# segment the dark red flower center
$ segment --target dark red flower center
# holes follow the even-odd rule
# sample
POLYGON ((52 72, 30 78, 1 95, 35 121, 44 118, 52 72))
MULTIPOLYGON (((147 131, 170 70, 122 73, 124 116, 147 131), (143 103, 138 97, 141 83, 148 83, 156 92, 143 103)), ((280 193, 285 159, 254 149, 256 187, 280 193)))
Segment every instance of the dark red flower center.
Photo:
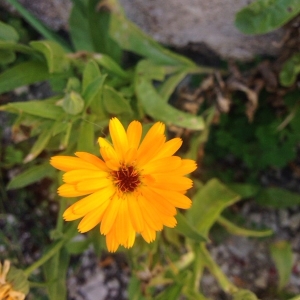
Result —
POLYGON ((118 171, 113 171, 112 174, 114 178, 114 181, 117 185, 120 191, 124 192, 133 192, 140 184, 140 178, 139 174, 136 169, 132 166, 128 166, 124 165, 120 167, 118 171))

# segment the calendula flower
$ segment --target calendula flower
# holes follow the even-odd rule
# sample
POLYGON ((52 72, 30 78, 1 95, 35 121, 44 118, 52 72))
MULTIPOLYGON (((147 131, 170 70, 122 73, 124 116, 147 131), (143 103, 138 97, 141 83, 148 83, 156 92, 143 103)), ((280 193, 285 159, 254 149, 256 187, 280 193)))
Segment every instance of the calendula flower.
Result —
POLYGON ((111 252, 116 251, 120 244, 129 249, 134 244, 136 233, 140 233, 147 243, 154 241, 156 237, 156 231, 161 231, 163 226, 176 227, 176 208, 188 209, 191 205, 191 200, 185 195, 186 191, 192 187, 192 180, 184 176, 196 169, 196 164, 193 160, 185 159, 172 155, 180 148, 182 141, 179 137, 166 141, 164 124, 160 122, 155 123, 141 142, 142 126, 140 122, 136 121, 131 122, 126 131, 117 118, 112 118, 109 123, 109 128, 112 144, 101 136, 98 140, 100 145, 100 152, 103 160, 94 155, 84 152, 75 152, 76 157, 64 156, 55 156, 51 158, 50 164, 58 169, 66 172, 63 176, 64 184, 59 187, 58 194, 65 197, 87 196, 73 204, 64 212, 63 218, 67 221, 83 218, 78 226, 79 232, 87 232, 100 223, 100 233, 106 236, 107 249, 111 252))
POLYGON ((3 266, 0 261, 0 299, 3 300, 24 300, 25 298, 25 294, 19 291, 14 290, 13 284, 9 282, 8 283, 7 277, 10 267, 10 262, 7 260, 5 260, 3 266))

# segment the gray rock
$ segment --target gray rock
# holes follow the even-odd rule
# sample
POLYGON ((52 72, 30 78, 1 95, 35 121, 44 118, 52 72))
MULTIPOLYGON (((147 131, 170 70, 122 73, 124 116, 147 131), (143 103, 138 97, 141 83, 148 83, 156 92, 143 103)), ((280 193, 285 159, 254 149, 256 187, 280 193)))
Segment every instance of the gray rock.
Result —
MULTIPOLYGON (((274 55, 279 52, 279 45, 284 35, 285 30, 281 29, 268 34, 257 36, 247 36, 240 33, 234 25, 234 21, 235 13, 251 1, 245 0, 229 0, 225 1, 219 0, 188 0, 184 1, 178 0, 120 0, 128 17, 145 31, 158 41, 168 46, 181 47, 189 45, 198 45, 199 50, 207 51, 209 49, 225 59, 231 58, 241 60, 248 60, 253 58, 254 56, 263 54, 274 55)), ((55 30, 62 29, 68 29, 68 18, 71 7, 71 0, 19 0, 24 6, 47 25, 55 30)))

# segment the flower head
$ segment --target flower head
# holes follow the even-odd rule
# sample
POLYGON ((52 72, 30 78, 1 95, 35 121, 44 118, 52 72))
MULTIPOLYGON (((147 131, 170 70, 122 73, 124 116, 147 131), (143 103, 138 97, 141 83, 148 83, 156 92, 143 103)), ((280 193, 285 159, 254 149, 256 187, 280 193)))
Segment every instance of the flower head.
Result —
POLYGON ((14 287, 13 283, 12 283, 7 280, 7 276, 9 272, 10 268, 10 263, 8 260, 4 260, 3 266, 0 261, 0 299, 3 300, 23 300, 25 299, 25 295, 23 292, 14 290, 14 287))
POLYGON ((192 187, 192 180, 184 176, 196 169, 196 164, 193 160, 185 159, 173 155, 180 147, 182 143, 181 138, 175 138, 166 142, 165 132, 165 125, 160 122, 155 123, 141 142, 142 130, 141 122, 135 121, 131 122, 126 131, 117 118, 112 118, 109 123, 109 128, 112 144, 102 137, 99 138, 100 152, 103 160, 91 154, 84 152, 75 152, 76 157, 64 156, 55 156, 51 158, 50 164, 58 169, 66 172, 63 176, 64 184, 59 187, 58 194, 64 197, 86 196, 72 205, 65 211, 63 217, 67 221, 83 218, 77 227, 80 232, 87 232, 100 223, 100 233, 106 236, 106 243, 109 251, 115 252, 120 244, 129 249, 134 244, 136 233, 140 233, 147 243, 154 241, 156 237, 156 231, 161 231, 163 226, 176 227, 176 208, 188 209, 191 205, 191 201, 185 194, 188 189, 192 187))

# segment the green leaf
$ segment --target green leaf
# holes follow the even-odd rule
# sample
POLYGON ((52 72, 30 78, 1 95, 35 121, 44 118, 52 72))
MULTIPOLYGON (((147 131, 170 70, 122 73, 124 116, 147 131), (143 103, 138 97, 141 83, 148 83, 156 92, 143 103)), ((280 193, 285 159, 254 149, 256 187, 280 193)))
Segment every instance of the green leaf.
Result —
POLYGON ((300 72, 300 53, 296 53, 290 58, 286 61, 279 75, 280 81, 280 82, 282 85, 287 87, 293 85, 296 80, 297 76, 300 72))
POLYGON ((76 115, 82 112, 84 107, 84 101, 81 96, 81 95, 74 91, 72 91, 68 94, 66 94, 63 100, 62 106, 65 112, 71 115, 76 115))
POLYGON ((282 26, 294 17, 300 12, 300 6, 298 0, 258 0, 245 7, 236 14, 235 25, 242 33, 247 34, 263 34, 269 32, 278 28, 282 26))
POLYGON ((128 79, 128 73, 121 68, 114 60, 107 55, 103 54, 98 54, 98 53, 93 55, 93 59, 101 66, 105 68, 107 71, 112 73, 124 79, 128 79))
POLYGON ((28 279, 26 275, 23 271, 23 270, 15 268, 14 266, 10 266, 10 268, 6 278, 8 283, 9 282, 12 285, 13 289, 14 290, 25 294, 26 295, 28 294, 29 290, 29 284, 28 279))
POLYGON ((47 176, 52 176, 54 173, 54 169, 48 162, 45 163, 40 165, 35 165, 27 169, 23 172, 19 174, 11 180, 7 186, 7 190, 9 190, 21 188, 38 181, 47 176))
POLYGON ((13 51, 5 50, 0 50, 0 64, 4 65, 7 64, 12 63, 16 58, 16 56, 14 52, 13 51))
POLYGON ((216 179, 212 179, 204 185, 195 195, 193 198, 193 204, 191 208, 187 212, 187 217, 200 234, 207 238, 209 230, 219 217, 222 211, 227 207, 238 201, 241 197, 226 186, 216 179))
POLYGON ((12 26, 8 25, 3 22, 0 21, 0 40, 7 41, 17 42, 19 40, 19 36, 17 32, 12 26))
POLYGON ((160 95, 163 101, 167 103, 170 97, 175 90, 179 83, 187 76, 188 72, 185 70, 183 71, 177 72, 174 74, 173 74, 159 87, 158 92, 160 95))
POLYGON ((91 153, 95 153, 95 149, 97 149, 95 146, 95 138, 93 118, 91 120, 91 118, 86 120, 82 120, 80 125, 79 132, 77 147, 77 151, 83 151, 91 153))
POLYGON ((243 289, 239 289, 236 293, 233 294, 233 300, 258 300, 258 299, 255 294, 254 295, 251 291, 243 289))
POLYGON ((142 295, 141 282, 134 274, 130 277, 130 280, 128 286, 128 299, 133 300, 146 300, 146 298, 142 295))
POLYGON ((238 194, 243 198, 249 198, 253 197, 257 195, 261 189, 260 187, 252 184, 250 184, 244 183, 246 184, 238 183, 231 183, 227 184, 228 187, 229 188, 238 194))
MULTIPOLYGON (((83 93, 83 98, 85 102, 85 106, 88 107, 92 104, 94 100, 96 101, 97 99, 100 103, 101 99, 101 97, 103 86, 104 83, 107 76, 108 75, 100 75, 92 79, 94 80, 88 84, 85 89, 83 93)), ((95 113, 97 113, 98 112, 91 110, 95 113)))
POLYGON ((43 269, 46 279, 48 282, 47 288, 48 294, 50 300, 65 300, 67 296, 67 290, 66 277, 68 269, 69 264, 70 256, 68 252, 65 248, 61 248, 61 251, 56 253, 56 254, 43 265, 43 269))
POLYGON ((84 94, 87 88, 94 80, 96 78, 102 75, 101 74, 98 64, 95 61, 95 60, 90 59, 88 62, 85 66, 83 73, 82 84, 82 94, 84 94))
POLYGON ((36 53, 36 51, 30 47, 20 44, 17 43, 12 41, 1 41, 0 39, 0 49, 4 50, 8 50, 21 52, 27 54, 31 54, 36 53))
POLYGON ((11 4, 22 16, 28 23, 42 35, 47 39, 50 40, 54 41, 58 43, 68 51, 70 51, 70 47, 66 42, 66 41, 43 25, 41 21, 40 21, 36 18, 28 11, 16 0, 7 0, 7 2, 11 4))
POLYGON ((291 273, 293 265, 293 257, 292 248, 290 243, 286 241, 279 241, 271 245, 270 249, 271 251, 271 255, 275 263, 279 276, 279 282, 278 289, 280 290, 288 283, 291 273))
POLYGON ((196 66, 193 62, 185 57, 174 53, 172 51, 168 50, 162 46, 139 29, 136 25, 131 22, 121 13, 119 8, 116 6, 115 1, 108 0, 107 2, 112 8, 111 10, 112 12, 110 24, 110 33, 113 39, 118 43, 121 48, 138 54, 145 57, 149 58, 150 60, 159 64, 172 65, 177 65, 196 66))
POLYGON ((66 247, 67 252, 72 255, 78 255, 83 253, 89 246, 92 240, 84 238, 86 239, 75 241, 72 240, 67 243, 65 247, 66 247))
POLYGON ((122 94, 118 93, 116 90, 111 87, 107 85, 105 85, 103 91, 103 101, 104 107, 108 113, 118 115, 123 113, 132 114, 132 110, 128 101, 124 98, 123 98, 122 94))
POLYGON ((177 225, 175 228, 175 230, 184 236, 189 238, 197 242, 200 242, 207 241, 207 237, 205 237, 200 233, 199 233, 197 229, 193 227, 193 225, 189 222, 185 216, 183 216, 179 211, 178 214, 176 216, 177 221, 177 225))
POLYGON ((10 68, 6 70, 0 74, 0 94, 13 90, 18 87, 46 80, 49 78, 49 74, 46 65, 43 63, 35 61, 26 61, 28 62, 21 63, 10 68))
POLYGON ((43 54, 47 62, 49 73, 62 73, 67 71, 69 67, 70 63, 69 59, 66 55, 65 51, 60 45, 53 41, 35 41, 30 43, 31 46, 43 54))
POLYGON ((217 221, 220 225, 224 226, 226 230, 230 233, 234 235, 244 236, 251 237, 264 237, 269 236, 273 234, 273 231, 271 230, 265 230, 259 231, 255 230, 251 230, 239 227, 228 220, 221 216, 220 215, 217 221))
POLYGON ((49 121, 49 124, 45 123, 42 125, 47 125, 47 128, 41 132, 38 138, 32 147, 28 155, 25 157, 24 162, 25 163, 26 163, 33 160, 35 158, 45 149, 49 141, 53 134, 53 131, 56 125, 57 124, 49 121))
POLYGON ((16 102, 10 103, 4 106, 2 106, 0 110, 6 110, 6 109, 10 110, 12 109, 21 114, 24 113, 35 116, 40 117, 47 119, 56 120, 60 119, 64 112, 63 112, 62 108, 54 104, 57 102, 57 98, 50 98, 46 100, 35 100, 24 102, 16 102))
POLYGON ((86 5, 87 1, 77 0, 73 0, 73 6, 70 15, 69 20, 70 34, 72 41, 72 43, 77 51, 86 51, 93 52, 95 51, 94 47, 90 33, 88 18, 88 9, 86 5))
POLYGON ((106 11, 103 9, 99 9, 99 0, 88 0, 88 12, 89 32, 91 36, 93 45, 94 45, 95 52, 107 54, 113 59, 119 63, 121 62, 122 55, 122 51, 118 44, 112 39, 109 33, 109 26, 111 17, 108 11, 106 11))
POLYGON ((181 293, 181 291, 184 285, 182 284, 177 283, 175 284, 169 285, 166 289, 154 298, 156 300, 163 300, 170 299, 174 300, 179 299, 179 297, 181 293))
POLYGON ((195 116, 178 110, 163 101, 161 97, 157 92, 150 81, 145 78, 138 73, 137 73, 135 77, 135 90, 138 98, 147 114, 155 119, 161 120, 168 125, 172 124, 181 127, 196 130, 200 130, 204 129, 204 122, 203 118, 199 116, 195 116))
POLYGON ((162 81, 165 77, 167 72, 167 68, 164 66, 156 64, 149 60, 142 60, 140 61, 139 61, 137 69, 138 69, 138 75, 140 75, 150 80, 155 80, 162 81))
POLYGON ((276 208, 285 208, 295 206, 300 204, 300 195, 281 188, 276 188, 270 187, 272 188, 267 188, 261 191, 255 199, 257 203, 262 204, 260 205, 268 206, 276 208))

